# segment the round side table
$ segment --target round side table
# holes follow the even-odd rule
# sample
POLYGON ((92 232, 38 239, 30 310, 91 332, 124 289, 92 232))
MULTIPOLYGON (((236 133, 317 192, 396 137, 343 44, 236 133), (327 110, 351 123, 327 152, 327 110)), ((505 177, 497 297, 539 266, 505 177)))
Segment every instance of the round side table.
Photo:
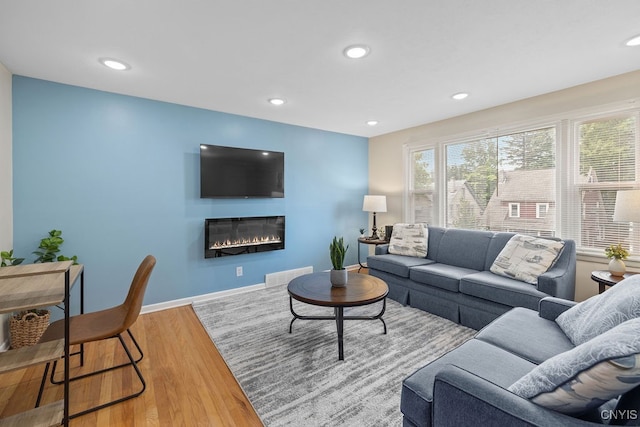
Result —
POLYGON ((622 276, 616 276, 612 275, 609 271, 605 270, 597 270, 591 272, 591 279, 598 283, 599 287, 599 294, 602 294, 605 290, 605 286, 613 286, 624 279, 636 274, 636 273, 627 272, 622 276))

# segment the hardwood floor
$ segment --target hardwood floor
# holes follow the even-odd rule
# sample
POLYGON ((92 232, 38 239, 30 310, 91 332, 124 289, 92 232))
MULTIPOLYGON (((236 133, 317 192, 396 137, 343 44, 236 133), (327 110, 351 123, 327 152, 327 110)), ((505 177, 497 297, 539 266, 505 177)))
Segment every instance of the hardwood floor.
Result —
MULTIPOLYGON (((132 330, 146 355, 139 365, 147 384, 146 390, 141 396, 72 420, 70 426, 263 426, 259 418, 189 305, 177 308, 141 315, 132 330)), ((132 369, 128 367, 72 383, 70 390, 70 405, 72 413, 113 397, 118 397, 140 386, 132 369)), ((0 375, 0 416, 5 417, 33 407, 35 402, 44 366, 38 366, 0 375)), ((125 361, 125 354, 116 339, 86 345, 85 367, 79 368, 77 357, 72 358, 71 375, 125 361)), ((62 398, 62 386, 47 384, 43 398, 43 405, 62 398)))

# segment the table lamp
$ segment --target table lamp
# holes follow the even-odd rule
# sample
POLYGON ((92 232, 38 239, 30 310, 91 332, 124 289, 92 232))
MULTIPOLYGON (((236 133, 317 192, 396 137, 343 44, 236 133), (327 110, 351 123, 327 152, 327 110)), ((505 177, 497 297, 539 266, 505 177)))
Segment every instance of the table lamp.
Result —
POLYGON ((373 212, 373 221, 372 234, 368 239, 375 240, 379 240, 379 237, 377 233, 376 218, 376 212, 387 212, 386 201, 386 196, 380 195, 365 195, 363 203, 363 211, 373 212))
POLYGON ((621 190, 617 192, 613 218, 613 221, 622 222, 631 222, 640 223, 640 190, 621 190))

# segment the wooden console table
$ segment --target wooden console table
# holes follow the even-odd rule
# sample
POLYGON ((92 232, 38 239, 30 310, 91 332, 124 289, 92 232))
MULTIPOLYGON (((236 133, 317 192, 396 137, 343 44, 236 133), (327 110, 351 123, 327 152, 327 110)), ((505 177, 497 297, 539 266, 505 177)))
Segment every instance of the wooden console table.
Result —
POLYGON ((51 426, 63 424, 68 427, 69 417, 69 299, 71 285, 80 277, 83 289, 83 265, 73 265, 72 261, 58 262, 13 266, 0 268, 0 313, 11 313, 16 311, 47 307, 64 303, 65 335, 64 339, 6 351, 0 354, 0 374, 14 370, 55 360, 64 356, 64 396, 62 400, 18 414, 0 420, 0 426, 26 425, 31 426, 51 426))

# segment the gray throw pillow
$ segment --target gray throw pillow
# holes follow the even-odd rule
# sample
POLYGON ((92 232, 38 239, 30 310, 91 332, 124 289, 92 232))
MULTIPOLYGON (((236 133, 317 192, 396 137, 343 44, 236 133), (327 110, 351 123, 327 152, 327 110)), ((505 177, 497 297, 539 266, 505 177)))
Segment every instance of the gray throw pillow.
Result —
POLYGON ((640 385, 640 319, 636 318, 625 322, 587 342, 572 349, 548 359, 509 387, 510 391, 539 405, 564 413, 579 413, 598 406, 640 385))
POLYGON ((603 293, 592 297, 574 306, 557 317, 556 322, 574 345, 579 345, 630 319, 640 317, 640 275, 634 275, 620 282, 603 293))

